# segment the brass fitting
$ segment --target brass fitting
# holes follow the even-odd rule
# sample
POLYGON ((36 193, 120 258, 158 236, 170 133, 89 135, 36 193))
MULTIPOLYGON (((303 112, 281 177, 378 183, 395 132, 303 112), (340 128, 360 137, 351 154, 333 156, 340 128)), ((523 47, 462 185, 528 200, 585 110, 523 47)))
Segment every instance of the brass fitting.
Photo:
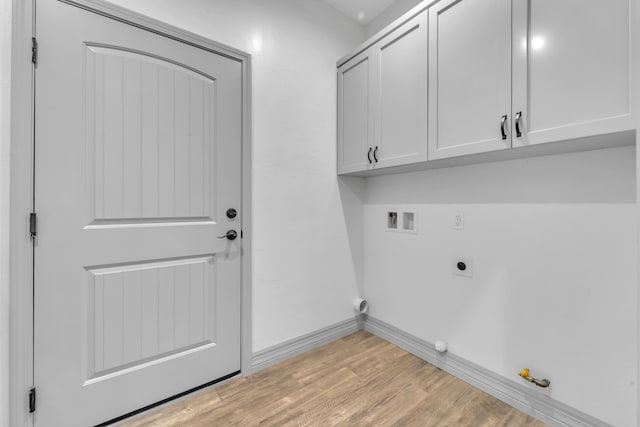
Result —
POLYGON ((529 375, 529 370, 528 368, 524 368, 519 374, 522 378, 537 385, 537 386, 545 388, 550 386, 550 381, 547 379, 536 379, 529 375))

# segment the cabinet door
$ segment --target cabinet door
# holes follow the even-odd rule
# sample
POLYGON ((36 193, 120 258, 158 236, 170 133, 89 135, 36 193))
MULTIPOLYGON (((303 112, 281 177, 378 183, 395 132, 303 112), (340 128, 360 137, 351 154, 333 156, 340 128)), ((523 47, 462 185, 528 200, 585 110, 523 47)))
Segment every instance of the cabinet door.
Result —
POLYGON ((511 110, 511 0, 443 0, 434 5, 429 12, 429 159, 436 159, 509 148, 511 144, 509 117, 511 110))
POLYGON ((369 49, 338 68, 338 174, 362 171, 372 166, 373 126, 373 109, 371 89, 373 66, 369 49))
POLYGON ((634 128, 630 114, 629 39, 629 0, 534 0, 515 0, 514 5, 514 113, 522 112, 521 137, 514 137, 513 147, 601 134, 634 128))
POLYGON ((376 107, 374 159, 375 168, 413 163, 427 160, 427 70, 428 63, 427 48, 428 33, 427 28, 427 11, 409 21, 374 45, 376 81, 375 103, 376 107))

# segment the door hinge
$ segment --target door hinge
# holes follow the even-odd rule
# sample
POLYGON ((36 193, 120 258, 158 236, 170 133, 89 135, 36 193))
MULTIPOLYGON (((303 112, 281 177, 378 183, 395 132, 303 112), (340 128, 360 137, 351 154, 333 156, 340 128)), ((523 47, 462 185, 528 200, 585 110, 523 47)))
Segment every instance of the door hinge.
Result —
POLYGON ((29 227, 30 237, 34 239, 37 235, 37 215, 34 211, 33 213, 30 213, 29 222, 29 227))
POLYGON ((35 387, 29 390, 29 413, 34 413, 36 409, 36 391, 35 387))
POLYGON ((32 63, 35 65, 37 65, 38 55, 38 46, 37 39, 34 37, 32 37, 32 63))

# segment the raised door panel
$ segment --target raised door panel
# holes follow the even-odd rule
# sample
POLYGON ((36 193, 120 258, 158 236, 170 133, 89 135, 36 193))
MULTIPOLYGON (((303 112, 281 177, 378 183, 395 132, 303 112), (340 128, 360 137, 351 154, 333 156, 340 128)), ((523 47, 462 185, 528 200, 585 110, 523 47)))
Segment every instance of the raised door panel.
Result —
POLYGON ((427 161, 427 99, 427 66, 428 62, 427 49, 427 11, 411 20, 375 45, 379 74, 377 81, 378 96, 376 120, 376 142, 374 152, 376 158, 375 167, 393 166, 423 161, 427 161))
POLYGON ((338 173, 346 173, 366 170, 371 164, 371 152, 373 133, 371 89, 373 66, 369 51, 365 51, 342 66, 338 70, 338 173))
POLYGON ((514 146, 533 144, 586 136, 630 129, 633 125, 630 115, 629 40, 629 0, 612 0, 605 2, 593 0, 538 0, 530 2, 518 0, 515 28, 514 101, 514 112, 522 111, 522 137, 514 139, 514 146))
POLYGON ((215 118, 214 105, 216 83, 215 79, 181 64, 121 48, 86 45, 85 58, 85 104, 89 160, 90 203, 89 220, 94 224, 127 219, 195 218, 210 219, 215 208, 210 192, 213 187, 213 174, 209 173, 213 160, 210 148, 213 142, 215 118))
POLYGON ((508 119, 511 109, 511 2, 504 0, 449 0, 439 2, 429 10, 429 159, 436 159, 509 148, 511 144, 508 119), (501 126, 503 116, 507 116, 505 124, 501 126))
POLYGON ((135 369, 184 352, 200 351, 205 347, 216 346, 216 325, 212 315, 215 311, 214 293, 209 285, 215 278, 215 262, 211 256, 110 267, 94 267, 87 269, 88 298, 86 323, 90 325, 87 338, 87 382, 92 383, 108 375, 127 369, 135 369))

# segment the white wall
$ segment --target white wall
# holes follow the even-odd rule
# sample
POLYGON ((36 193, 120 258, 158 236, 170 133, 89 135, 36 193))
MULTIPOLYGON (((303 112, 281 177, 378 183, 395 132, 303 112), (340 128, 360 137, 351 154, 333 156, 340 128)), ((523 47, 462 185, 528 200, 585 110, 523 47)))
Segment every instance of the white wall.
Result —
POLYGON ((392 4, 366 26, 366 37, 368 38, 373 36, 389 24, 401 16, 406 12, 418 4, 422 2, 422 0, 397 0, 392 4))
POLYGON ((257 351, 354 316, 349 303, 357 293, 357 270, 354 266, 344 211, 353 211, 348 204, 358 202, 347 194, 343 201, 336 177, 336 88, 335 61, 364 39, 364 29, 322 2, 315 0, 182 0, 118 0, 112 2, 253 54, 253 333, 253 352, 257 351))
POLYGON ((635 147, 624 147, 595 151, 491 163, 371 178, 366 182, 365 211, 365 294, 370 303, 370 315, 432 343, 439 338, 449 342, 449 351, 519 383, 518 371, 528 366, 534 376, 551 379, 551 397, 615 426, 636 426, 637 336, 637 251, 635 147), (386 211, 395 207, 418 209, 418 235, 386 232, 386 211), (474 277, 470 279, 452 275, 452 259, 456 256, 473 257, 474 277), (452 230, 454 213, 464 212, 465 230, 452 230))
MULTIPOLYGON (((550 397, 617 426, 637 426, 640 419, 638 380, 638 225, 640 217, 636 200, 640 190, 636 173, 636 155, 634 147, 613 149, 436 170, 367 179, 365 201, 365 294, 371 305, 371 315, 429 341, 449 340, 450 351, 515 381, 522 381, 515 375, 527 365, 534 375, 551 379, 550 397), (419 235, 401 234, 384 231, 386 211, 391 208, 417 209, 419 235), (473 256, 475 272, 473 280, 451 275, 452 256, 473 256), (460 210, 465 214, 465 231, 452 230, 453 215, 460 210)), ((399 0, 366 27, 369 38, 419 2, 415 0, 399 0)), ((640 9, 633 3, 640 24, 640 9)), ((636 94, 640 89, 640 82, 634 82, 636 94)))
POLYGON ((9 182, 10 172, 9 165, 10 149, 10 74, 11 52, 11 0, 1 0, 0 5, 0 426, 9 426, 9 420, 9 320, 9 182))

